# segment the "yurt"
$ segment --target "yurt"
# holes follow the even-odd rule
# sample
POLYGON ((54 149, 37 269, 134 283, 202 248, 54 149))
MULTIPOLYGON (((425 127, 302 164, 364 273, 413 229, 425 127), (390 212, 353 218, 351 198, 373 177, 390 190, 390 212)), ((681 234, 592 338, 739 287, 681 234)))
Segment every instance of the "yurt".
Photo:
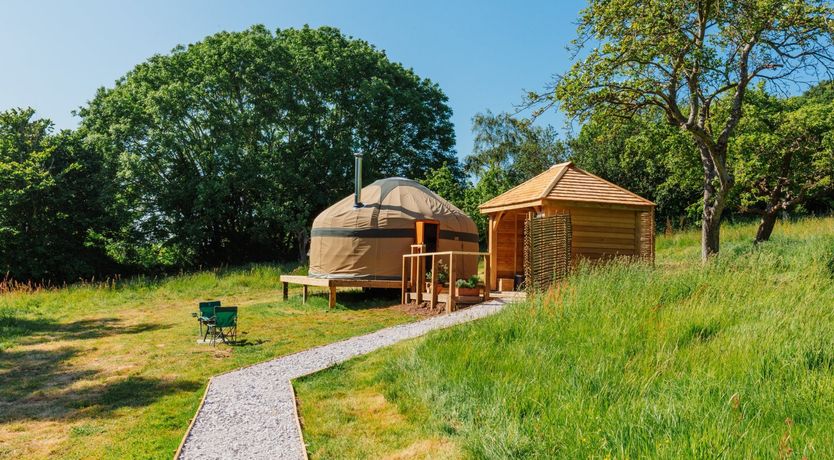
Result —
MULTIPOLYGON (((317 216, 313 223, 311 231, 309 277, 321 278, 393 280, 401 280, 402 256, 411 252, 411 244, 426 244, 426 252, 451 251, 479 251, 477 226, 465 213, 424 186, 410 179, 395 177, 378 180, 361 189, 360 193, 346 197, 317 216)), ((455 260, 457 278, 468 277, 476 273, 477 257, 459 256, 455 260)))

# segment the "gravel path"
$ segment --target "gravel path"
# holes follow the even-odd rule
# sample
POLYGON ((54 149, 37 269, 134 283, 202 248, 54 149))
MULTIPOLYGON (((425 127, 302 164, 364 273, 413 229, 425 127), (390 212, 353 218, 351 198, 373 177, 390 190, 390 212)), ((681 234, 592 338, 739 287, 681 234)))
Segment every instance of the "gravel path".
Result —
POLYGON ((430 331, 463 323, 491 315, 501 310, 507 301, 503 299, 495 299, 446 315, 438 316, 413 323, 396 326, 282 357, 215 377, 210 382, 204 402, 179 454, 181 459, 306 459, 306 453, 303 447, 291 380, 322 370, 350 359, 402 341, 420 336, 430 331))

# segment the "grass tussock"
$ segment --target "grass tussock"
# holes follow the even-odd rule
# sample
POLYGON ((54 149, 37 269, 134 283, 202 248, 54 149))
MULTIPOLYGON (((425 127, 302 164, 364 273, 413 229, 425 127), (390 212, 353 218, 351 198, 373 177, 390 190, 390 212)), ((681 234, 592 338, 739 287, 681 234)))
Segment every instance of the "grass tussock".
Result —
MULTIPOLYGON (((306 435, 314 458, 325 458, 335 441, 352 444, 336 430, 319 430, 321 421, 304 409, 319 404, 325 396, 315 384, 320 378, 345 391, 374 388, 417 429, 455 444, 463 458, 834 458, 834 282, 831 268, 834 257, 834 219, 810 219, 779 226, 772 242, 757 246, 751 245, 752 225, 725 227, 721 255, 704 266, 699 262, 698 236, 695 232, 659 238, 657 266, 618 264, 578 270, 567 283, 508 308, 495 317, 440 332, 332 371, 306 378, 298 384, 306 435)), ((383 429, 369 453, 393 452, 398 443, 386 439, 383 429)))

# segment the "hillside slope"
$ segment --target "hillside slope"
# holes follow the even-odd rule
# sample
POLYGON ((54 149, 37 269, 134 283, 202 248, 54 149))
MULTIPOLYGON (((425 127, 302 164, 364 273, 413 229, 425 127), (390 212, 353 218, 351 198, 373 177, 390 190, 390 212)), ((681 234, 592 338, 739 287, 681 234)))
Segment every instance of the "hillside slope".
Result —
POLYGON ((473 324, 444 331, 301 380, 297 385, 305 434, 313 459, 341 456, 410 458, 443 456, 457 458, 691 458, 834 457, 834 262, 834 219, 812 219, 778 226, 773 241, 754 248, 752 225, 725 228, 721 256, 705 266, 698 261, 698 234, 690 233, 659 239, 657 266, 617 265, 576 273, 564 287, 514 306, 499 315, 473 324))

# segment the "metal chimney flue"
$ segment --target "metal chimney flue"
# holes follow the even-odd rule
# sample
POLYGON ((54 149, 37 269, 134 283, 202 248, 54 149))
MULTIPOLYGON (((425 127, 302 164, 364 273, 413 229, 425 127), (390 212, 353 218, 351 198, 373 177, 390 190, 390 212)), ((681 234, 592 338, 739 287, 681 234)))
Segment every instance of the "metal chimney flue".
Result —
POLYGON ((362 178, 362 161, 363 153, 359 151, 354 153, 355 163, 355 185, 354 204, 354 208, 360 208, 365 205, 361 202, 362 178))

